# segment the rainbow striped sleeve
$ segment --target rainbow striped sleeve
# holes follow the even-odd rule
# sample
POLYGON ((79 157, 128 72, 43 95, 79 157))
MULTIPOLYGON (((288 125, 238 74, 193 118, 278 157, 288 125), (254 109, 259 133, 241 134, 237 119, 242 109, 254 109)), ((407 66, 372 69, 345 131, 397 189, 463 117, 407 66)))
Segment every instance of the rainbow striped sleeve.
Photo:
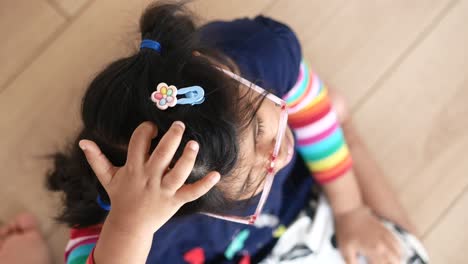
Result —
POLYGON ((94 248, 97 242, 102 226, 103 225, 97 225, 89 227, 86 228, 72 229, 70 239, 67 245, 65 252, 65 264, 94 264, 93 256, 94 248))
POLYGON ((336 112, 332 109, 332 105, 329 97, 327 88, 317 75, 312 71, 307 63, 302 60, 298 80, 294 86, 283 98, 286 101, 289 108, 289 124, 295 133, 298 139, 297 146, 298 151, 306 162, 309 169, 317 181, 323 184, 331 181, 341 176, 347 172, 352 168, 352 160, 340 126, 336 112))

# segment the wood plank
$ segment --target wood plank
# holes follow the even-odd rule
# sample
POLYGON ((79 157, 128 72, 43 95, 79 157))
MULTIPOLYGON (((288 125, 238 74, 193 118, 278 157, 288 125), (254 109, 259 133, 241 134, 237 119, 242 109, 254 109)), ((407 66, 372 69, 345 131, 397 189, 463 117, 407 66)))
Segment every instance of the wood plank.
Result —
POLYGON ((94 74, 111 60, 128 53, 133 40, 129 36, 130 28, 138 23, 139 14, 145 5, 143 1, 110 1, 99 1, 88 10, 65 31, 0 95, 0 124, 2 153, 0 151, 0 163, 5 172, 0 175, 1 182, 8 182, 9 186, 3 186, 12 194, 16 189, 29 191, 20 195, 12 195, 6 199, 6 203, 0 204, 0 208, 14 201, 24 204, 30 210, 41 217, 40 219, 47 234, 52 224, 50 217, 56 214, 54 201, 44 187, 44 176, 51 163, 34 157, 58 150, 78 130, 81 124, 78 114, 81 96, 87 84, 94 74), (102 42, 106 42, 106 47, 102 48, 102 42))
POLYGON ((1 201, 10 201, 8 202, 4 202, 0 208, 0 225, 7 223, 12 219, 18 214, 25 211, 25 206, 21 202, 16 200, 17 199, 10 199, 13 194, 4 188, 6 184, 2 184, 2 186, 0 186, 0 197, 1 201))
POLYGON ((354 107, 372 87, 376 82, 407 49, 416 40, 418 36, 448 4, 451 0, 416 0, 412 1, 398 0, 386 0, 376 1, 372 0, 354 1, 320 1, 294 0, 290 1, 278 1, 267 14, 279 18, 293 26, 295 31, 300 32, 299 36, 302 42, 304 54, 310 60, 317 71, 329 85, 343 93, 348 99, 350 105, 354 107))
POLYGON ((25 67, 31 58, 38 50, 54 33, 64 22, 64 18, 57 13, 49 4, 42 0, 31 1, 27 0, 2 0, 0 3, 0 32, 4 37, 0 44, 0 60, 2 64, 0 68, 0 92, 6 82, 25 67))
MULTIPOLYGON (((3 149, 0 153, 0 164, 2 171, 0 182, 8 182, 8 186, 1 186, 9 194, 0 205, 0 212, 7 211, 5 207, 9 204, 17 203, 41 217, 40 219, 47 234, 52 228, 50 217, 56 214, 57 209, 56 201, 44 188, 44 175, 51 166, 50 162, 37 157, 62 148, 71 137, 76 134, 81 124, 78 113, 83 92, 92 77, 109 62, 128 54, 135 48, 137 26, 140 14, 150 0, 128 1, 105 0, 92 3, 86 11, 77 19, 16 79, 6 88, 0 96, 0 145, 3 149), (15 190, 28 190, 23 193, 17 195, 15 190)), ((221 14, 229 9, 223 7, 225 11, 210 9, 213 14, 221 14)), ((253 13, 258 13, 263 6, 258 4, 258 10, 249 9, 253 13)), ((234 4, 231 8, 237 10, 234 4)))
POLYGON ((55 3, 54 4, 58 5, 60 9, 64 11, 68 17, 71 17, 77 14, 78 11, 91 1, 92 0, 49 0, 55 3))
POLYGON ((51 252, 52 258, 52 259, 56 264, 63 263, 64 261, 64 256, 65 248, 69 239, 69 230, 70 229, 65 226, 61 225, 55 225, 54 224, 52 233, 47 237, 46 238, 48 244, 51 252))
POLYGON ((432 230, 424 240, 426 246, 429 252, 431 252, 431 263, 440 263, 453 264, 466 263, 466 252, 468 252, 468 231, 465 224, 468 222, 468 193, 466 190, 463 195, 443 218, 439 224, 432 230))
POLYGON ((255 16, 259 14, 272 3, 276 0, 260 0, 238 1, 230 1, 208 0, 198 0, 190 3, 190 7, 193 9, 194 13, 201 17, 201 22, 206 22, 211 20, 215 20, 219 19, 226 20, 244 17, 251 17, 255 16))
MULTIPOLYGON (((468 117, 468 105, 466 104, 468 79, 456 85, 449 99, 443 103, 433 102, 441 107, 430 122, 423 125, 428 131, 417 131, 423 134, 422 141, 411 145, 422 157, 416 161, 415 167, 408 166, 409 171, 413 172, 405 175, 408 177, 399 190, 402 201, 409 210, 412 217, 418 224, 422 231, 428 232, 434 222, 444 211, 453 200, 468 184, 468 164, 461 162, 466 153, 468 146, 468 134, 464 133, 468 128, 468 124, 460 121, 468 117)), ((413 159, 409 159, 405 164, 412 163, 413 159)))
MULTIPOLYGON (((373 135, 368 138, 371 148, 392 177, 393 184, 401 188, 400 193, 415 222, 426 231, 429 227, 467 183, 463 176, 467 168, 465 164, 452 165, 454 160, 459 160, 467 146, 467 139, 463 132, 464 124, 458 120, 467 116, 463 99, 467 98, 465 77, 460 73, 467 68, 467 38, 462 34, 467 21, 464 17, 468 10, 465 2, 462 7, 457 6, 428 39, 410 55, 391 77, 356 113, 356 121, 363 135, 373 135)), ((51 164, 36 157, 41 154, 60 148, 80 127, 78 115, 79 101, 87 83, 97 70, 118 56, 123 56, 133 49, 135 28, 141 9, 146 5, 145 1, 101 0, 96 2, 32 63, 0 96, 0 147, 0 164, 4 170, 0 177, 0 182, 7 183, 0 188, 4 203, 0 204, 0 215, 10 215, 26 209, 40 216, 44 229, 51 234, 49 241, 57 241, 52 238, 60 236, 49 219, 55 212, 55 200, 43 188, 43 176, 51 164), (107 41, 106 48, 102 48, 102 41, 107 41)), ((375 14, 366 14, 377 10, 376 6, 383 6, 383 2, 368 4, 368 11, 358 10, 362 3, 352 3, 358 7, 345 6, 337 12, 341 24, 332 20, 328 22, 325 15, 315 27, 322 28, 319 35, 310 34, 310 40, 305 49, 308 56, 313 58, 322 51, 326 53, 313 62, 329 81, 327 73, 336 75, 331 76, 332 83, 349 77, 353 88, 371 72, 376 80, 404 49, 402 44, 396 41, 396 33, 390 34, 390 39, 397 47, 382 42, 383 47, 372 47, 367 55, 370 61, 364 62, 363 72, 350 66, 365 58, 365 49, 384 41, 381 30, 388 33, 390 29, 399 30, 403 25, 395 26, 391 23, 407 23, 410 29, 402 31, 402 41, 408 45, 411 34, 407 31, 417 32, 416 20, 424 18, 419 27, 430 21, 429 17, 437 12, 429 8, 446 2, 418 1, 413 3, 403 2, 414 9, 403 11, 401 22, 387 20, 381 10, 375 25, 359 25, 365 22, 372 22, 375 14), (360 44, 351 43, 352 33, 339 34, 338 25, 345 29, 344 18, 356 18, 349 21, 349 31, 370 30, 370 40, 365 40, 361 33, 355 37, 360 44), (331 61, 329 66, 327 58, 334 58, 336 64, 343 55, 344 69, 340 72, 331 61), (325 39, 333 40, 333 34, 328 31, 335 32, 335 36, 341 43, 326 44, 325 39), (409 17, 408 12, 413 12, 414 20, 408 24, 409 17), (344 54, 355 49, 357 54, 344 54), (372 65, 378 69, 371 71, 372 65), (311 43, 318 39, 319 44, 311 43), (392 54, 383 54, 388 50, 392 54)), ((206 12, 214 18, 230 18, 243 7, 223 5, 217 9, 211 9, 212 5, 206 4, 201 12, 206 12)), ((459 224, 450 217, 435 228, 436 235, 429 234, 426 240, 430 250, 439 246, 436 237, 443 233, 451 224, 459 224)), ((299 34, 309 41, 308 29, 297 17, 291 16, 291 24, 299 23, 299 34)), ((263 8, 262 4, 256 9, 247 9, 245 15, 253 15, 263 8)), ((461 252, 450 249, 443 249, 443 254, 461 252)), ((331 17, 337 9, 330 7, 329 12, 331 17)), ((455 242, 465 242, 457 236, 455 242)), ((387 11, 393 14, 398 12, 392 9, 387 11)))
POLYGON ((468 183, 466 175, 468 164, 463 161, 468 143, 468 138, 464 131, 468 128, 466 122, 462 122, 468 113, 466 101, 468 97, 466 70, 468 66, 468 35, 462 34, 468 21, 468 1, 463 1, 453 8, 433 31, 402 63, 378 90, 356 113, 354 118, 361 133, 367 136, 367 140, 376 157, 390 176, 391 181, 398 190, 407 209, 421 231, 426 233, 431 225, 468 183))
POLYGON ((278 0, 265 11, 265 15, 269 16, 275 19, 285 23, 295 31, 305 51, 308 52, 308 44, 313 40, 315 36, 319 35, 322 30, 326 29, 325 25, 334 20, 337 12, 346 5, 346 0, 330 0, 326 1, 318 0, 292 0, 290 1, 278 0))
MULTIPOLYGON (((29 212, 36 216, 39 222, 39 228, 46 234, 51 230, 52 218, 58 214, 59 203, 60 199, 57 194, 47 193, 44 186, 44 178, 46 166, 35 166, 38 170, 33 169, 34 162, 30 162, 26 169, 18 165, 19 174, 10 173, 10 169, 7 167, 4 174, 0 180, 3 184, 0 188, 0 197, 2 202, 0 205, 0 218, 3 222, 7 222, 18 214, 24 212, 29 212)), ((0 164, 5 164, 2 160, 0 164)))

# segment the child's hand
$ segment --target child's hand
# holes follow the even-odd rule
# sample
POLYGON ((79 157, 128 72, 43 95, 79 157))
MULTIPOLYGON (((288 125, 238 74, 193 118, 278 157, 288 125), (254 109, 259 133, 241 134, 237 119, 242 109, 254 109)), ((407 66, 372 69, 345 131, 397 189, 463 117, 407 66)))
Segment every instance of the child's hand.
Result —
POLYGON ((357 257, 358 253, 366 257, 369 263, 385 263, 400 264, 400 246, 394 235, 372 214, 369 208, 365 207, 361 207, 351 211, 335 216, 335 222, 338 245, 343 256, 348 264, 353 264, 357 263, 357 257))
POLYGON ((183 185, 194 165, 198 150, 198 144, 194 141, 190 141, 185 148, 183 154, 172 169, 167 172, 168 167, 180 143, 185 127, 182 122, 175 122, 161 140, 150 156, 149 152, 151 141, 157 134, 157 129, 151 122, 144 122, 136 128, 130 140, 126 163, 123 167, 115 167, 109 161, 94 142, 87 140, 80 140, 80 146, 83 150, 90 165, 109 196, 112 208, 106 221, 112 221, 120 227, 144 228, 151 234, 158 229, 174 215, 183 204, 195 200, 209 191, 220 179, 219 173, 213 172, 193 184, 183 185))

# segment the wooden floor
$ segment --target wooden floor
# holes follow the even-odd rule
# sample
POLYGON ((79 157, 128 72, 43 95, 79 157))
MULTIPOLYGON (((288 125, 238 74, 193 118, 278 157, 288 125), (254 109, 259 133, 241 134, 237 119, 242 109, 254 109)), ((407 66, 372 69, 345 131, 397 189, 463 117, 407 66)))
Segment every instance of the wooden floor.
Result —
MULTIPOLYGON (((465 152, 468 148, 468 94, 468 0, 363 0, 357 1, 335 0, 245 0, 236 1, 200 0, 191 4, 196 11, 207 20, 219 18, 225 19, 262 13, 289 23, 300 37, 305 55, 310 58, 315 68, 330 85, 347 96, 360 131, 367 139, 372 151, 384 168, 412 218, 422 232, 424 240, 434 263, 451 264, 468 263, 465 259, 468 248, 468 156, 465 152)), ((61 147, 80 127, 78 112, 81 95, 92 76, 108 62, 127 53, 135 43, 139 15, 148 0, 1 0, 0 5, 0 32, 3 37, 0 43, 0 165, 0 219, 4 221, 21 211, 30 211, 38 215, 57 262, 61 264, 67 229, 54 224, 51 218, 58 208, 57 198, 43 188, 44 174, 51 165, 39 156, 61 147)))

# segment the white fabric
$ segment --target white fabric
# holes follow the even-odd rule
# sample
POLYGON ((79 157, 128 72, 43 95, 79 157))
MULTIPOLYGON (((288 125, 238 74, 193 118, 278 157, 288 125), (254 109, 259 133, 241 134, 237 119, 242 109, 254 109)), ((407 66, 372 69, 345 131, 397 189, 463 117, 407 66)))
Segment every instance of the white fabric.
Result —
MULTIPOLYGON (((334 234, 333 215, 330 207, 324 196, 321 196, 318 203, 314 219, 311 219, 305 212, 301 212, 298 218, 288 228, 278 241, 269 256, 260 263, 263 264, 291 264, 314 263, 339 264, 346 264, 340 253, 331 243, 331 239, 334 234)), ((394 233, 400 242, 404 253, 401 264, 424 264, 429 263, 427 254, 423 246, 414 236, 396 228, 394 224, 384 220, 382 220, 385 226, 394 233)), ((368 263, 364 257, 359 257, 358 263, 363 264, 368 263)))

